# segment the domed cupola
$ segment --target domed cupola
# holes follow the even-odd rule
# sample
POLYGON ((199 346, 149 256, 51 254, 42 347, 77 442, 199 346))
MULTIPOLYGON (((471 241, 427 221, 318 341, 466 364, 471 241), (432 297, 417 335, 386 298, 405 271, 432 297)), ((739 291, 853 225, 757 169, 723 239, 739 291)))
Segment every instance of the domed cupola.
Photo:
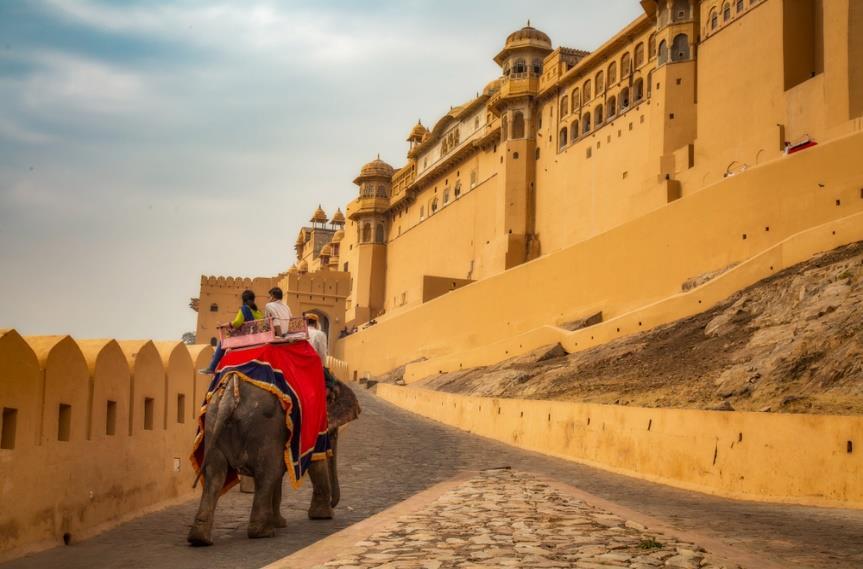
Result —
POLYGON ((423 124, 422 126, 421 119, 411 130, 407 139, 410 144, 410 149, 412 149, 423 141, 429 132, 427 128, 423 124))
POLYGON ((382 160, 381 160, 379 156, 376 159, 364 165, 361 169, 360 175, 353 181, 356 185, 367 179, 382 178, 389 180, 391 179, 394 173, 394 168, 382 160))
POLYGON ((331 243, 335 243, 335 244, 339 243, 343 240, 345 235, 344 231, 340 229, 335 232, 332 238, 331 243))
POLYGON ((506 69, 505 64, 510 57, 515 54, 530 53, 543 57, 553 51, 551 40, 547 34, 531 26, 529 20, 527 25, 520 29, 512 33, 507 37, 504 48, 495 56, 494 61, 506 69))
POLYGON ((339 207, 335 213, 330 223, 335 226, 344 226, 346 223, 346 219, 343 213, 339 207))

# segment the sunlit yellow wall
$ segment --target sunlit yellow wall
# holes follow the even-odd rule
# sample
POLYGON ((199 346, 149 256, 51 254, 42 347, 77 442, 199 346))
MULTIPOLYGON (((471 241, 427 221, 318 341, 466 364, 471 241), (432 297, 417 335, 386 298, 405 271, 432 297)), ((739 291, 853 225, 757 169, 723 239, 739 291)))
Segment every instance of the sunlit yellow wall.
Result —
POLYGON ((863 153, 863 134, 856 134, 779 160, 725 180, 600 235, 505 272, 454 291, 338 342, 335 354, 360 374, 382 372, 422 357, 433 357, 476 348, 541 327, 586 316, 585 312, 601 310, 607 319, 678 293, 685 280, 746 260, 798 232, 863 210, 863 176, 856 164, 863 153))
POLYGON ((824 416, 645 408, 549 401, 481 398, 382 384, 377 386, 379 396, 408 410, 458 428, 514 446, 592 465, 630 476, 722 496, 755 500, 863 508, 863 455, 856 450, 863 427, 862 417, 824 416))
MULTIPOLYGON (((7 381, 0 382, 0 406, 6 414, 15 409, 14 436, 10 438, 10 420, 0 426, 4 447, 0 451, 0 528, 0 560, 31 550, 63 543, 64 535, 74 541, 168 501, 191 496, 192 473, 188 460, 195 428, 193 405, 195 384, 193 362, 185 345, 173 342, 158 344, 142 341, 87 340, 79 342, 67 336, 31 337, 23 339, 13 330, 0 331, 0 366, 8 372, 7 381), (145 397, 154 399, 152 428, 144 428, 145 397), (114 402, 113 433, 109 427, 108 402, 114 402), (182 418, 178 410, 179 394, 185 395, 182 418), (33 481, 38 479, 38 491, 34 491, 33 481)), ((205 359, 212 349, 204 345, 194 351, 205 359)))

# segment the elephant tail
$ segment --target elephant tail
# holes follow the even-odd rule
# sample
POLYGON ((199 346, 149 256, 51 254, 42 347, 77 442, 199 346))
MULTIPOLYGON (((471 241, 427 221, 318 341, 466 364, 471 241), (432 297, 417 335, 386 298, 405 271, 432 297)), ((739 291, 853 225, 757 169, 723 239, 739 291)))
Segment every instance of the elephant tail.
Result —
POLYGON ((212 449, 230 418, 236 410, 239 404, 240 395, 239 384, 240 378, 236 375, 231 373, 224 385, 222 395, 218 400, 215 410, 215 414, 213 430, 210 436, 205 436, 205 440, 204 453, 198 474, 192 487, 196 486, 198 481, 203 474, 208 459, 212 449))

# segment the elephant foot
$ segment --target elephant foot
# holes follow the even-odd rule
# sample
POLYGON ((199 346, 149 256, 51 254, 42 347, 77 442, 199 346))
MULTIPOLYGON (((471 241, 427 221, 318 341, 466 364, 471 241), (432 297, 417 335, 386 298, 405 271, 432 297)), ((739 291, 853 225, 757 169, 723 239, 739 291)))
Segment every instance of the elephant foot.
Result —
POLYGON ((287 520, 280 514, 276 514, 274 517, 273 524, 275 528, 283 528, 287 527, 287 520))
POLYGON ((247 531, 247 536, 251 539, 266 538, 275 537, 275 530, 273 526, 269 524, 260 524, 262 525, 254 524, 249 524, 247 531))
POLYGON ((205 527, 205 524, 196 522, 190 529, 187 539, 188 543, 194 547, 209 546, 213 543, 208 532, 205 527))
POLYGON ((327 503, 319 503, 317 504, 313 502, 308 511, 308 515, 309 519, 316 520, 332 519, 334 515, 333 508, 327 503))

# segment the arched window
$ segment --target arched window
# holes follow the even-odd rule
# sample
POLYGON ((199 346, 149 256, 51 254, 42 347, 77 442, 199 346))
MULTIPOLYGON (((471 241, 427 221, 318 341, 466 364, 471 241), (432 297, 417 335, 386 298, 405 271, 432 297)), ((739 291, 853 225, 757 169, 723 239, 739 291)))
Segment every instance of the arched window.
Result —
POLYGON ((454 196, 456 199, 460 197, 462 188, 462 184, 461 180, 458 180, 455 185, 454 190, 454 196))
POLYGON ((590 132, 591 126, 591 117, 590 113, 584 113, 583 118, 582 116, 583 132, 585 134, 589 132, 590 132))
POLYGON ((668 59, 668 49, 666 41, 662 40, 659 45, 658 52, 658 64, 662 65, 666 63, 668 59))
POLYGON ((730 21, 732 15, 730 3, 726 2, 722 8, 722 13, 723 23, 730 21))
POLYGON ((709 18, 710 24, 710 30, 715 31, 718 26, 718 15, 715 8, 711 10, 709 18))
POLYGON ((642 66, 644 62, 645 58, 644 49, 644 43, 639 43, 635 49, 635 67, 638 68, 642 66))
POLYGON ((607 103, 607 107, 608 117, 610 120, 615 115, 617 111, 616 106, 616 98, 613 96, 608 99, 607 103))
POLYGON ((519 111, 514 113, 513 117, 512 132, 512 139, 520 139, 525 137, 525 124, 524 117, 522 112, 519 111))
POLYGON ((634 98, 636 102, 641 101, 644 97, 644 84, 643 79, 640 78, 635 81, 633 88, 634 90, 634 98))
POLYGON ((526 62, 523 58, 518 58, 515 62, 513 70, 513 73, 517 76, 525 74, 527 71, 527 67, 526 62))
POLYGON ((612 86, 613 84, 617 82, 617 66, 616 62, 612 62, 609 66, 607 71, 608 81, 608 87, 612 86))
POLYGON ((689 19, 690 13, 690 4, 689 0, 675 0, 674 2, 673 21, 681 21, 689 19))
POLYGON ((565 127, 560 130, 559 135, 559 148, 562 148, 566 146, 567 142, 568 129, 565 127))
POLYGON ((216 303, 212 303, 210 306, 210 312, 218 312, 218 306, 216 303))
POLYGON ((371 241, 372 234, 372 227, 370 223, 366 223, 363 227, 362 234, 362 242, 366 243, 371 241))
POLYGON ((570 129, 570 138, 573 143, 578 137, 580 133, 579 130, 579 122, 577 119, 571 122, 570 129))
POLYGON ((629 98, 629 88, 625 87, 620 91, 619 98, 619 103, 621 111, 622 111, 628 108, 630 103, 629 98))
POLYGON ((648 46, 648 56, 650 60, 656 57, 656 33, 649 35, 648 46))
POLYGON ((438 199, 435 197, 432 201, 430 208, 430 213, 433 214, 438 210, 438 199))
POLYGON ((561 117, 566 116, 569 112, 569 99, 565 94, 560 101, 560 107, 559 116, 561 117))
POLYGON ((604 119, 603 110, 603 106, 600 104, 595 108, 594 113, 594 123, 596 127, 599 127, 602 123, 604 119))
POLYGON ((443 205, 444 205, 448 204, 450 196, 449 188, 443 190, 443 205))
POLYGON ((600 71, 596 74, 595 79, 596 90, 597 96, 604 91, 605 84, 604 79, 604 71, 600 71))
POLYGON ((579 107, 581 103, 580 98, 580 91, 577 87, 572 91, 571 98, 571 108, 574 113, 579 107))
POLYGON ((542 60, 538 58, 534 58, 532 62, 532 68, 533 74, 538 76, 542 74, 542 60))
POLYGON ((672 48, 672 61, 681 61, 688 60, 690 56, 690 52, 688 38, 687 34, 680 34, 674 37, 672 48))
POLYGON ((621 77, 624 78, 629 77, 632 71, 631 66, 631 57, 629 53, 627 53, 622 56, 621 63, 621 77))
POLYGON ((736 3, 736 10, 737 14, 739 14, 744 11, 745 5, 745 4, 744 0, 737 0, 736 3))
POLYGON ((508 128, 508 120, 507 115, 504 114, 501 118, 501 137, 502 141, 508 140, 509 131, 508 128))
POLYGON ((583 96, 582 103, 585 104, 592 98, 591 80, 587 80, 583 86, 583 96))
POLYGON ((375 234, 375 243, 384 243, 385 241, 384 228, 383 224, 380 223, 376 225, 375 234))

